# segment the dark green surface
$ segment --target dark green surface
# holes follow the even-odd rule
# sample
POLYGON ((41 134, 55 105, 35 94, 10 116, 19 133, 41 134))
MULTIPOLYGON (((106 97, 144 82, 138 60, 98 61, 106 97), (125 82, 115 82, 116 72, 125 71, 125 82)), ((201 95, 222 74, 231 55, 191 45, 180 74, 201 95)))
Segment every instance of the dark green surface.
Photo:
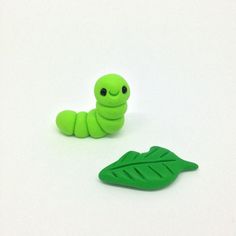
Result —
POLYGON ((164 148, 158 147, 152 147, 148 152, 144 153, 140 153, 132 151, 128 152, 122 156, 119 160, 113 163, 102 170, 99 174, 99 178, 104 182, 109 184, 135 188, 146 190, 157 190, 165 187, 172 183, 177 177, 181 172, 186 171, 196 170, 198 167, 198 165, 194 163, 186 161, 181 159, 172 152, 164 148))

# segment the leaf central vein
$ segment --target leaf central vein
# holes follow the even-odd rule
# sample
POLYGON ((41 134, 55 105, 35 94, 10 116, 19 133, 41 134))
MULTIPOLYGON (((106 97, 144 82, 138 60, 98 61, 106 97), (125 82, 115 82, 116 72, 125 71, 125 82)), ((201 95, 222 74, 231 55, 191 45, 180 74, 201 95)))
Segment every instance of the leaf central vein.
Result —
POLYGON ((129 166, 141 165, 146 164, 158 163, 169 162, 173 162, 177 160, 169 159, 171 160, 163 160, 165 161, 161 160, 151 161, 147 161, 132 163, 125 164, 118 166, 112 168, 112 170, 114 170, 129 166))

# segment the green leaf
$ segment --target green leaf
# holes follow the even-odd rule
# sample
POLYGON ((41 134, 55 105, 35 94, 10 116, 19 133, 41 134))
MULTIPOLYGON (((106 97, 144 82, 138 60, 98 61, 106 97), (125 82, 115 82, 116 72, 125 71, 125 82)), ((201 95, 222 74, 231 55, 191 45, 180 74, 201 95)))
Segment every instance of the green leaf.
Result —
POLYGON ((179 157, 172 152, 164 148, 160 147, 152 147, 148 152, 144 153, 139 153, 134 151, 130 151, 125 154, 117 161, 113 163, 105 168, 99 173, 99 177, 103 182, 114 185, 118 185, 146 190, 155 190, 163 188, 167 186, 173 182, 181 172, 186 171, 196 170, 199 166, 197 164, 180 159, 179 157))

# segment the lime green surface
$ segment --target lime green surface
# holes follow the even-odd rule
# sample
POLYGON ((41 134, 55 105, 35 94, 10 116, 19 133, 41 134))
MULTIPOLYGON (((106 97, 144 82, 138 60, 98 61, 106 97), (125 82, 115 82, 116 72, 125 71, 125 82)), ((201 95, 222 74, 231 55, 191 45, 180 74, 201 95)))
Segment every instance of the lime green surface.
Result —
POLYGON ((96 110, 94 110, 96 109, 92 110, 88 113, 87 122, 89 132, 90 136, 94 137, 95 138, 100 138, 105 136, 106 134, 104 130, 102 129, 100 125, 97 121, 96 114, 96 110))
POLYGON ((76 118, 74 130, 74 135, 79 138, 83 138, 89 136, 89 133, 87 125, 83 125, 86 124, 87 120, 87 113, 85 112, 79 112, 78 114, 77 112, 76 118))
POLYGON ((186 161, 181 159, 172 152, 164 148, 158 147, 152 147, 148 152, 144 153, 140 153, 132 151, 128 152, 122 156, 119 160, 113 163, 102 170, 99 174, 99 178, 104 182, 109 184, 135 188, 146 190, 156 190, 161 189, 167 186, 173 182, 181 172, 186 171, 196 170, 198 167, 198 165, 194 163, 186 161))
POLYGON ((102 77, 97 81, 95 85, 94 92, 97 102, 96 103, 96 108, 88 112, 76 112, 67 110, 61 112, 57 115, 56 122, 57 126, 62 133, 69 136, 73 135, 79 138, 84 138, 90 136, 94 138, 100 138, 106 136, 107 134, 111 134, 115 133, 123 127, 124 123, 124 115, 127 109, 127 101, 130 95, 130 89, 128 83, 121 76, 114 74, 109 74, 102 77))
POLYGON ((130 95, 130 89, 128 83, 121 76, 114 74, 110 74, 102 77, 96 82, 94 90, 94 93, 97 100, 100 104, 106 107, 116 107, 125 104, 128 99, 130 95), (104 87, 107 91, 107 94, 104 96, 100 94, 100 92, 104 87), (123 86, 127 87, 127 91, 125 94, 121 91, 123 86))
POLYGON ((66 110, 61 112, 57 115, 56 122, 56 123, 59 128, 63 134, 68 135, 73 135, 74 131, 75 122, 76 118, 76 112, 68 110, 66 110))

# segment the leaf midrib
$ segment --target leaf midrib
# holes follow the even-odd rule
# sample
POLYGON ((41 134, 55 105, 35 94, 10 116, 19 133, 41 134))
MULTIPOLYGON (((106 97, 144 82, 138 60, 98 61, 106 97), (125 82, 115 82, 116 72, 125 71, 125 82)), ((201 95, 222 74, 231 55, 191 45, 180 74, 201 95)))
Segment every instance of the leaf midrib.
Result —
POLYGON ((111 168, 111 170, 116 170, 124 167, 136 165, 148 164, 153 163, 158 163, 173 162, 178 160, 168 159, 170 160, 165 160, 149 161, 140 162, 132 163, 125 164, 115 167, 111 168))

